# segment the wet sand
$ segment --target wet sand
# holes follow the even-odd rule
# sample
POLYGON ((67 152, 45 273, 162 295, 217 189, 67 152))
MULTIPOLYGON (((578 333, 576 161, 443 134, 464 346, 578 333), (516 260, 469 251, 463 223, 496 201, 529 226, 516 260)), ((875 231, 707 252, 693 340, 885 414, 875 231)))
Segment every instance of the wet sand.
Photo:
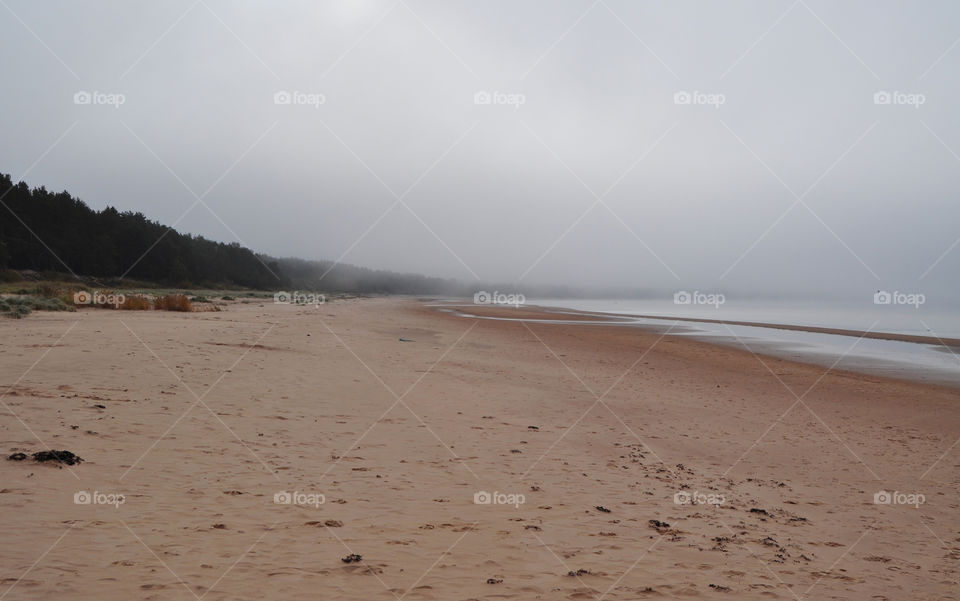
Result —
POLYGON ((364 299, 307 308, 269 303, 231 304, 226 312, 185 314, 86 310, 71 314, 36 313, 23 320, 0 320, 0 431, 7 454, 55 448, 73 451, 86 461, 66 467, 0 459, 0 599, 298 599, 650 599, 703 597, 737 599, 956 599, 960 590, 960 390, 837 371, 630 327, 466 319, 405 299, 364 299), (919 500, 919 505, 874 503, 880 490, 899 492, 896 501, 919 500), (476 504, 484 490, 503 503, 476 504))

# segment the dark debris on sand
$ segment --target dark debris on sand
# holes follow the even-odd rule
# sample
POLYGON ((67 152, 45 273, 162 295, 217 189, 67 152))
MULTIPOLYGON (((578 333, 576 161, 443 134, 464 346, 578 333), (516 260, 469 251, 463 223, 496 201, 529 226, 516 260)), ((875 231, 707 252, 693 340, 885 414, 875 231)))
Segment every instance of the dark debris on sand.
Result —
MULTIPOLYGON (((59 451, 54 450, 36 452, 32 454, 32 458, 38 462, 51 462, 60 463, 68 465, 75 465, 81 463, 83 459, 71 452, 66 450, 59 451)), ((22 461, 26 459, 27 455, 23 453, 14 453, 8 457, 8 460, 18 461, 22 461)))
POLYGON ((33 454, 32 456, 35 461, 40 462, 44 462, 51 461, 68 465, 73 465, 81 463, 83 459, 71 452, 66 450, 61 451, 51 450, 49 451, 41 451, 33 454))
POLYGON ((664 534, 668 532, 670 528, 670 524, 669 523, 654 519, 648 521, 649 526, 656 530, 659 534, 664 534))
POLYGON ((344 563, 350 563, 359 562, 362 560, 362 556, 358 554, 351 554, 341 559, 344 563))

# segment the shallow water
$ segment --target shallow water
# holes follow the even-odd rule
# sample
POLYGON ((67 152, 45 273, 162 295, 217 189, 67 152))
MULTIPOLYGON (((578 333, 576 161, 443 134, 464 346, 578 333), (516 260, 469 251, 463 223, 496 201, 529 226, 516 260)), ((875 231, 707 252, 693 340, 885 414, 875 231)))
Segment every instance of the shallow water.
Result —
POLYGON ((679 334, 719 343, 748 349, 754 352, 841 369, 877 375, 906 378, 920 381, 960 386, 960 349, 928 344, 771 328, 695 322, 686 322, 696 329, 679 334))

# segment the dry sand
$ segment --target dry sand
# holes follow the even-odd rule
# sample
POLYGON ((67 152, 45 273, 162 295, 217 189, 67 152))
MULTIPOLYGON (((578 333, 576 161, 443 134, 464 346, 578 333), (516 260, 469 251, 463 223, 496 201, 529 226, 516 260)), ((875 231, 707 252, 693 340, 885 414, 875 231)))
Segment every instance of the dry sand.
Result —
POLYGON ((87 310, 71 314, 38 313, 18 321, 0 319, 0 433, 6 454, 54 448, 72 450, 86 461, 73 467, 0 460, 0 599, 440 599, 957 599, 960 595, 960 390, 837 372, 628 327, 491 321, 455 317, 407 299, 337 301, 318 308, 234 303, 223 313, 184 314, 87 310), (921 506, 873 503, 879 490, 924 494, 921 506), (473 503, 478 491, 523 496, 523 505, 473 503), (680 491, 723 502, 718 505, 675 503, 680 491), (280 491, 297 492, 303 504, 274 503, 280 491), (100 493, 91 504, 74 503, 79 491, 100 493), (359 563, 342 562, 351 552, 363 556, 359 563))

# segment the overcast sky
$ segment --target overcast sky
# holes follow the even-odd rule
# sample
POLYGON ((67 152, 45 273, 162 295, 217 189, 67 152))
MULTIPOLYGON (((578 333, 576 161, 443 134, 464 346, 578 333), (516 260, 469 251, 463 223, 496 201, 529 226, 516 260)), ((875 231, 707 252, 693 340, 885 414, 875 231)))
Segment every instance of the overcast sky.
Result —
POLYGON ((98 210, 110 204, 216 240, 239 242, 257 251, 473 280, 771 293, 795 297, 862 296, 878 289, 924 292, 931 299, 957 298, 960 267, 960 85, 960 6, 955 2, 822 1, 481 1, 363 0, 283 2, 192 0, 102 2, 0 0, 1 171, 56 191, 67 189, 98 210))

